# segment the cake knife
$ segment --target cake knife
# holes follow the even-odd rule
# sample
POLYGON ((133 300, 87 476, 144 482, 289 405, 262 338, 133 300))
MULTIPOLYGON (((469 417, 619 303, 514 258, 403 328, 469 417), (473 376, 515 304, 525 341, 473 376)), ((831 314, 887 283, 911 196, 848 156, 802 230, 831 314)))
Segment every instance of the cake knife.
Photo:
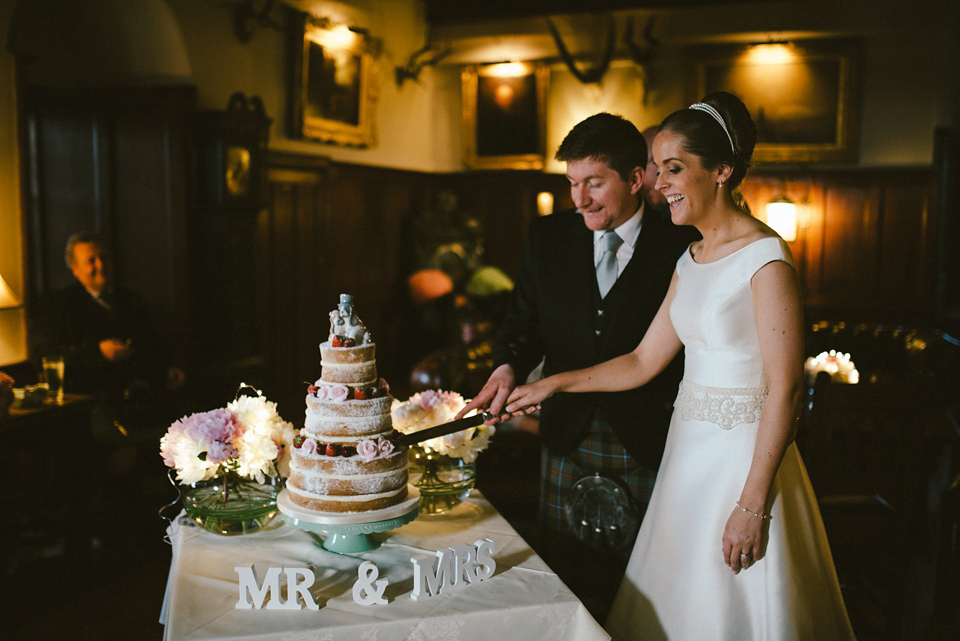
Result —
MULTIPOLYGON (((489 420, 493 419, 495 415, 488 412, 483 412, 475 415, 415 432, 401 434, 398 440, 401 445, 411 445, 442 436, 473 427, 477 426, 489 420)), ((499 416, 511 416, 515 413, 504 413, 499 416)))

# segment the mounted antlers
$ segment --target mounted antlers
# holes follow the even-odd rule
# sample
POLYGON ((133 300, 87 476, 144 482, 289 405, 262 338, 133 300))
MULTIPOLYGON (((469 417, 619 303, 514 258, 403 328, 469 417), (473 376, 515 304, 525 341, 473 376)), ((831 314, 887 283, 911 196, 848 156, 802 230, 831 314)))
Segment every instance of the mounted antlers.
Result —
POLYGON ((283 27, 269 15, 276 0, 264 0, 260 10, 254 10, 254 0, 243 0, 234 4, 234 32, 240 43, 245 43, 250 40, 254 32, 254 25, 250 25, 250 21, 261 27, 268 27, 280 31, 283 27))
MULTIPOLYGON (((559 53, 561 57, 573 75, 582 83, 586 84, 599 82, 608 69, 615 50, 616 23, 613 15, 609 14, 608 21, 606 47, 599 63, 590 69, 582 70, 578 67, 555 25, 550 18, 546 18, 547 25, 553 37, 559 53)), ((633 16, 627 16, 623 42, 630 52, 631 57, 640 67, 645 69, 646 65, 653 59, 655 46, 659 45, 659 40, 653 37, 652 33, 655 22, 655 16, 651 16, 643 30, 643 39, 646 44, 642 46, 634 41, 633 16)))
POLYGON ((633 41, 633 16, 628 16, 626 21, 624 37, 624 42, 630 51, 632 59, 639 65, 643 67, 652 60, 655 47, 660 44, 659 40, 652 36, 653 29, 656 19, 656 15, 651 15, 644 28, 643 33, 643 39, 649 44, 644 48, 633 41))
POLYGON ((615 42, 616 24, 613 15, 608 14, 608 29, 606 47, 601 60, 597 66, 584 70, 578 68, 575 61, 566 46, 556 27, 550 18, 546 19, 547 25, 553 37, 561 57, 574 76, 583 84, 599 82, 609 67, 615 48, 615 42))
POLYGON ((453 49, 449 46, 443 50, 438 52, 431 57, 421 60, 420 57, 432 50, 432 46, 428 41, 424 46, 411 54, 405 66, 395 66, 396 82, 400 88, 405 80, 411 80, 418 81, 419 75, 423 68, 437 64, 444 58, 452 53, 453 49))

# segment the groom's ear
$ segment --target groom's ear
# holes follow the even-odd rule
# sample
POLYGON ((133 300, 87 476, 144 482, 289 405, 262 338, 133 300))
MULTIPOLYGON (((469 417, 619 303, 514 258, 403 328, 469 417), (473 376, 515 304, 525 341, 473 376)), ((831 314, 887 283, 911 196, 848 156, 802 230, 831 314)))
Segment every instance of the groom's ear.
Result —
POLYGON ((631 194, 639 194, 643 183, 645 168, 639 166, 632 169, 628 177, 628 182, 631 194))

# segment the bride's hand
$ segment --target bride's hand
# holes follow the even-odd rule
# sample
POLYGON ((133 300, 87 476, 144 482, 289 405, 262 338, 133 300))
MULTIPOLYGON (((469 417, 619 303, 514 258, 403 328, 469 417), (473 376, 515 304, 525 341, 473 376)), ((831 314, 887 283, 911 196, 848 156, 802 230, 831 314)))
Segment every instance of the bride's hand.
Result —
POLYGON ((538 406, 545 399, 552 395, 556 390, 550 378, 536 381, 532 383, 516 387, 511 393, 508 399, 505 407, 505 411, 510 412, 516 412, 532 406, 538 406))
POLYGON ((722 551, 724 562, 736 575, 743 569, 747 569, 763 557, 763 532, 766 525, 765 520, 734 507, 725 527, 722 539, 722 551))

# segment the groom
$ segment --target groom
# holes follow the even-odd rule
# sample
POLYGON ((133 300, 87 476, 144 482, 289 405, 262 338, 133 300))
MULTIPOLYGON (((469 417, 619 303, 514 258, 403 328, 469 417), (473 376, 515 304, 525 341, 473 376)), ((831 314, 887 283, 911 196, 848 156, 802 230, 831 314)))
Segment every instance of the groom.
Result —
MULTIPOLYGON (((619 116, 599 112, 576 125, 564 139, 554 157, 565 164, 575 209, 537 219, 530 225, 522 255, 521 269, 508 311, 499 328, 494 347, 494 372, 468 407, 500 412, 510 392, 542 361, 544 376, 594 365, 635 349, 667 293, 677 257, 699 236, 692 228, 678 227, 642 199, 641 191, 647 160, 647 143, 633 124, 619 116)), ((567 518, 568 496, 578 480, 598 474, 628 489, 637 522, 645 509, 663 451, 668 423, 683 365, 679 358, 664 373, 643 388, 617 393, 557 394, 542 403, 539 426, 542 442, 540 510, 541 554, 573 589, 597 598, 597 580, 610 599, 617 588, 637 530, 615 554, 591 546, 567 518), (607 567, 606 576, 597 577, 599 567, 607 567), (581 582, 587 574, 591 585, 581 582)))

